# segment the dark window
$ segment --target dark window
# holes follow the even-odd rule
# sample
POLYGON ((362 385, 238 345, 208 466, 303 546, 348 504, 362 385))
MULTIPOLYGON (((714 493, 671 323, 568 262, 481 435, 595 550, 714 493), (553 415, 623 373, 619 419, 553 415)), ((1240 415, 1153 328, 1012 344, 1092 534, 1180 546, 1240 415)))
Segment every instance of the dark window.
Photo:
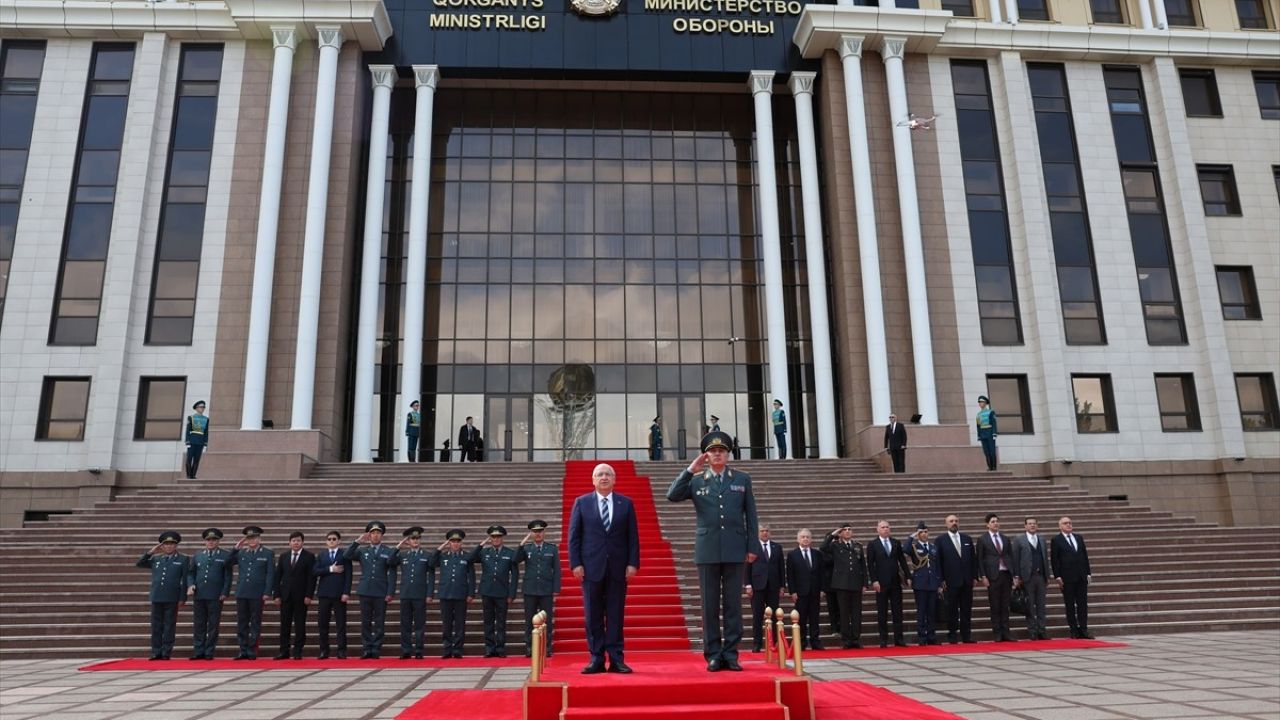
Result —
POLYGON ((1223 116, 1215 75, 1212 69, 1184 69, 1179 70, 1186 114, 1190 117, 1219 117, 1223 116))
POLYGON ((1243 429, 1247 431, 1275 430, 1280 429, 1280 414, 1277 410, 1277 399, 1274 379, 1271 373, 1263 374, 1236 374, 1235 379, 1243 429))
POLYGON ((1270 27, 1265 6, 1265 0, 1235 0, 1236 7, 1241 29, 1266 29, 1270 27))
POLYGON ((1026 375, 987 375, 987 394, 991 401, 991 408, 998 408, 999 429, 1001 434, 1033 434, 1034 430, 1028 385, 1026 375))
POLYGON ((1194 0, 1164 0, 1168 25, 1172 27, 1197 27, 1198 25, 1194 0))
POLYGON ((1125 20, 1120 0, 1090 0, 1090 5, 1093 22, 1101 24, 1123 24, 1125 20))
POLYGON ((1253 75, 1256 94, 1262 119, 1280 119, 1280 73, 1255 71, 1253 75))
POLYGON ((1071 375, 1077 428, 1078 433, 1117 432, 1117 427, 1110 375, 1071 375))
POLYGON ((1194 378, 1192 374, 1155 374, 1155 383, 1162 430, 1166 432, 1189 431, 1198 431, 1202 430, 1196 395, 1194 378))
POLYGON ((950 11, 957 17, 975 17, 974 6, 972 0, 942 0, 940 9, 950 11))
POLYGON ((21 204, 20 199, 24 180, 45 49, 45 41, 6 41, 0 48, 0 319, 2 319, 7 291, 7 284, 16 238, 16 228, 21 204))
POLYGON ((1035 20, 1049 20, 1049 14, 1046 0, 1017 0, 1018 12, 1020 19, 1035 20))
POLYGON ((36 436, 36 440, 54 440, 77 441, 83 440, 87 413, 90 385, 90 377, 45 377, 43 383, 36 436))
POLYGON ((182 440, 185 403, 186 377, 142 377, 140 381, 137 412, 135 418, 134 440, 182 440))
POLYGON ((1205 214, 1209 216, 1240 216, 1241 210, 1232 167, 1228 165, 1198 165, 1197 167, 1205 214))
POLYGON ((1251 266, 1217 266, 1216 271, 1224 319, 1231 320, 1254 320, 1261 319, 1261 312, 1251 266))

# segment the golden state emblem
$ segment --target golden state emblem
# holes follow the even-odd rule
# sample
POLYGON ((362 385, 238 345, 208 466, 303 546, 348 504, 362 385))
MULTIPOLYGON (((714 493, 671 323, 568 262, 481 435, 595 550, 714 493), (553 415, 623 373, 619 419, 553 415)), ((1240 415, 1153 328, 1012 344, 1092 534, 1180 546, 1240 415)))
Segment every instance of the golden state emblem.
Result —
POLYGON ((616 12, 621 3, 621 0, 571 0, 570 4, 573 10, 581 15, 588 16, 609 16, 616 12))

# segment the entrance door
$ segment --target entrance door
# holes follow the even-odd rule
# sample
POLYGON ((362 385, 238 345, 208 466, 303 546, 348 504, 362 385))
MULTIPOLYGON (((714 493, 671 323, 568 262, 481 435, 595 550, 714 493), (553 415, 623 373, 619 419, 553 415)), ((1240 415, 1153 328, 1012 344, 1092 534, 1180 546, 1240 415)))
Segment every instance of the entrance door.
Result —
POLYGON ((674 454, 676 459, 685 460, 698 453, 704 425, 704 397, 698 394, 674 394, 672 395, 660 395, 658 399, 658 410, 660 415, 666 453, 674 454))
POLYGON ((487 396, 484 423, 485 460, 493 462, 507 461, 522 462, 532 461, 533 402, 529 396, 487 396))

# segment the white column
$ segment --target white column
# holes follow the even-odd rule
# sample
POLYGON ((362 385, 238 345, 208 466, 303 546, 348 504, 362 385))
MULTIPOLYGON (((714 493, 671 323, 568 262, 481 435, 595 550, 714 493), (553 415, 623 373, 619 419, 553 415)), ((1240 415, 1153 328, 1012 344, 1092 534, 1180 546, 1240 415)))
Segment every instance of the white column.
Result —
POLYGON ((1152 13, 1148 3, 1151 0, 1137 0, 1137 5, 1138 5, 1142 29, 1152 29, 1153 27, 1152 13))
POLYGON ((766 339, 771 397, 780 399, 787 405, 790 399, 788 377, 783 285, 780 246, 780 239, 771 101, 774 71, 751 71, 749 85, 753 96, 755 120, 755 147, 760 213, 760 231, 762 241, 765 279, 766 339))
POLYGON ((344 39, 339 27, 316 27, 319 38, 319 52, 315 107, 305 224, 296 345, 291 427, 295 430, 310 430, 312 423, 318 327, 329 179, 338 56, 344 39))
POLYGON ((919 214, 911 132, 905 124, 909 116, 903 64, 906 39, 901 37, 884 37, 881 52, 885 66, 892 128, 896 175, 903 240, 910 316, 917 404, 915 411, 921 415, 923 424, 936 424, 938 419, 926 277, 919 214))
POLYGON ((1167 18, 1167 13, 1164 0, 1150 0, 1154 9, 1155 20, 1155 27, 1159 29, 1166 30, 1169 26, 1167 18))
POLYGON ((990 21, 993 23, 1002 23, 1003 19, 1001 9, 1001 4, 1004 0, 987 0, 990 16, 990 21))
POLYGON ((1020 18, 1017 4, 1019 0, 1007 0, 1007 5, 1006 12, 1009 24, 1016 24, 1019 22, 1020 18))
POLYGON ((832 361, 821 215, 818 169, 813 113, 813 86, 816 76, 815 72, 792 72, 789 87, 795 99, 808 284, 815 380, 814 387, 817 423, 819 458, 836 458, 838 454, 832 361))
POLYGON ((841 36, 839 47, 842 60, 849 134, 861 277, 873 424, 885 423, 891 410, 891 397, 888 365, 874 200, 862 81, 861 60, 863 38, 859 36, 841 36))
MULTIPOLYGON (((413 65, 416 90, 415 122, 410 199, 403 358, 401 407, 406 413, 411 402, 420 399, 421 366, 422 362, 428 215, 429 205, 429 180, 432 121, 434 94, 439 78, 439 67, 432 65, 413 65)), ((401 460, 407 461, 407 446, 402 443, 401 460)), ((419 452, 431 453, 431 440, 424 438, 428 445, 419 452)))
POLYGON ((274 269, 277 238, 292 64, 296 42, 296 33, 293 27, 273 27, 274 57, 266 132, 260 198, 242 406, 241 430, 257 430, 262 428, 274 269))
POLYGON ((371 462, 373 395, 377 333, 377 318, 384 207, 386 160, 391 92, 396 80, 396 68, 389 65, 370 65, 373 89, 373 103, 369 132, 369 146, 361 271, 352 430, 352 462, 371 462))

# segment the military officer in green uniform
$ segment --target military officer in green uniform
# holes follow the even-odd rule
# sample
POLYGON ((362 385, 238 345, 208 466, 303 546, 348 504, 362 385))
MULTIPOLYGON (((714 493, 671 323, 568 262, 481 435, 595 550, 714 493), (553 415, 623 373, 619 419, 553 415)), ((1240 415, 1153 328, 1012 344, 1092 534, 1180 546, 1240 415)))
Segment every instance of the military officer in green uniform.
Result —
POLYGON ((205 542, 205 549, 195 554, 191 559, 187 579, 188 591, 193 601, 193 652, 191 660, 212 660, 216 651, 223 603, 230 594, 236 551, 228 551, 218 546, 225 533, 219 529, 213 526, 204 530, 202 536, 205 542))
POLYGON ((150 626, 151 632, 151 655, 149 659, 153 661, 169 660, 175 643, 177 613, 185 599, 186 593, 189 557, 176 551, 182 535, 175 531, 165 531, 159 535, 157 545, 146 551, 136 563, 137 567, 151 570, 151 577, 149 597, 151 604, 150 626))
POLYGON ((412 526, 403 532, 404 539, 399 544, 393 560, 394 565, 400 568, 400 659, 423 658, 425 621, 427 600, 433 593, 432 552, 421 548, 421 537, 424 530, 421 526, 412 526))
POLYGON ((649 429, 649 459, 652 461, 661 461, 663 458, 663 450, 664 444, 660 416, 655 416, 649 429))
POLYGON ((503 545, 506 529, 501 525, 494 524, 487 529, 488 539, 472 551, 469 562, 481 565, 478 592, 482 602, 483 623, 485 639, 484 657, 506 657, 506 634, 508 607, 516 598, 519 572, 517 550, 503 545))
POLYGON ((229 564, 235 564, 238 568, 236 593, 238 654, 235 660, 251 660, 256 658, 259 643, 264 603, 268 601, 275 581, 275 558, 272 551, 261 544, 262 527, 248 526, 243 529, 243 536, 236 546, 236 550, 229 564))
POLYGON ((517 563, 524 563, 523 599, 525 630, 526 658, 532 655, 532 642, 533 618, 540 611, 546 611, 546 656, 552 656, 552 641, 554 610, 554 596, 561 591, 561 564, 557 545, 543 541, 548 523, 543 520, 534 520, 527 524, 529 531, 520 546, 517 563))
POLYGON ((740 671, 737 647, 743 635, 742 604, 745 564, 755 561, 755 555, 747 549, 758 525, 756 505, 749 474, 726 466, 733 439, 725 432, 713 431, 704 436, 701 445, 702 453, 676 478, 667 491, 667 500, 674 502, 692 500, 696 511, 697 525, 694 560, 697 565, 702 602, 704 656, 710 672, 725 670, 740 671), (722 613, 725 622, 722 636, 720 623, 722 613))
POLYGON ((362 659, 375 659, 379 657, 385 634, 385 618, 387 605, 395 594, 396 584, 396 565, 392 562, 397 550, 381 543, 387 525, 380 521, 372 521, 366 525, 365 532, 352 543, 344 554, 344 559, 361 562, 361 577, 356 591, 360 600, 362 647, 362 659), (369 546, 361 547, 363 542, 368 542, 369 546))
POLYGON ((405 428, 407 456, 409 463, 417 462, 417 456, 421 430, 421 426, 420 401, 414 400, 410 405, 411 410, 407 413, 406 420, 406 430, 405 428))
POLYGON ((469 559, 470 553, 463 551, 461 543, 467 534, 461 529, 451 529, 446 534, 446 541, 432 555, 432 569, 439 569, 439 582, 434 586, 440 602, 443 632, 443 649, 442 658, 461 658, 465 638, 466 606, 475 600, 475 578, 473 566, 469 559))
POLYGON ((868 575, 864 547, 853 539, 852 524, 846 523, 829 534, 820 548, 824 564, 824 572, 830 571, 830 579, 824 578, 824 589, 829 587, 837 599, 838 617, 838 631, 843 649, 861 648, 862 616, 862 592, 871 590, 871 579, 868 575))
POLYGON ((187 478, 195 480, 203 452, 208 447, 209 427, 209 418, 204 414, 206 407, 205 401, 199 400, 193 406, 194 414, 188 416, 185 429, 184 438, 186 449, 186 455, 184 461, 184 468, 187 478))

